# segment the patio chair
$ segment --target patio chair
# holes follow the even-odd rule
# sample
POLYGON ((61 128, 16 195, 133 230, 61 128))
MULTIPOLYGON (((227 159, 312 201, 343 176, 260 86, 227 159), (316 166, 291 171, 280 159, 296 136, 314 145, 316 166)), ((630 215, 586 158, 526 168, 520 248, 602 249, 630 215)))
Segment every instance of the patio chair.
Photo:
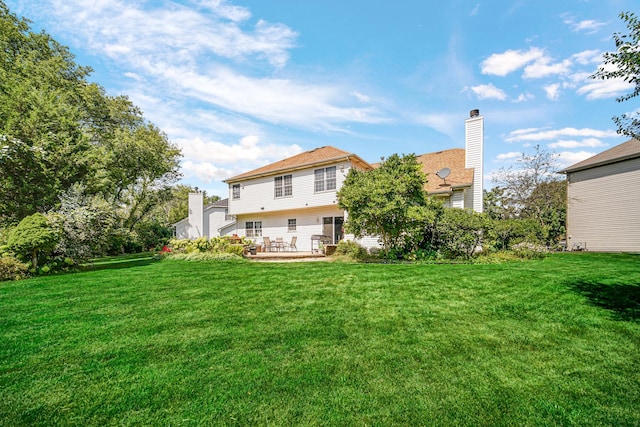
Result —
POLYGON ((272 246, 272 242, 271 242, 269 237, 263 237, 264 249, 265 252, 267 252, 271 251, 272 246))
POLYGON ((287 248, 291 251, 293 251, 295 248, 296 253, 298 251, 296 246, 297 236, 293 236, 290 243, 286 243, 285 246, 287 248))

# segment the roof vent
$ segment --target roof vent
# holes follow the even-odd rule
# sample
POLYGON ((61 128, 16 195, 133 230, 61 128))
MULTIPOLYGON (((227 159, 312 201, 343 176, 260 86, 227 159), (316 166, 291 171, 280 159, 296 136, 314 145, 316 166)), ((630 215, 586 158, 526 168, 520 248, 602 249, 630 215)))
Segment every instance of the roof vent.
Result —
POLYGON ((470 118, 478 117, 480 113, 479 114, 479 109, 474 109, 470 111, 470 118))

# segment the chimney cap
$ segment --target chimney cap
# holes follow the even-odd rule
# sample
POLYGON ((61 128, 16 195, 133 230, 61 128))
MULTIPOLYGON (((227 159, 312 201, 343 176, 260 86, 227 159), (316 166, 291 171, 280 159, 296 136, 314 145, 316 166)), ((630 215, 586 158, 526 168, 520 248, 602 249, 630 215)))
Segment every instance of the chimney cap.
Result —
POLYGON ((470 116, 471 118, 478 117, 480 113, 479 109, 474 109, 470 111, 470 116))

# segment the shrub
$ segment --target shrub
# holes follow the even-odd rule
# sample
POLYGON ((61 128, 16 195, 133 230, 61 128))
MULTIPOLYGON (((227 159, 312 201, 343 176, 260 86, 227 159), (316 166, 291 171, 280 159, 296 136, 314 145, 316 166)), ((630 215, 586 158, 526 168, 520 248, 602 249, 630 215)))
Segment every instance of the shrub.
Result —
POLYGON ((367 258, 367 253, 366 249, 356 242, 348 240, 343 240, 338 243, 335 252, 336 255, 342 255, 350 258, 356 260, 361 260, 367 258))
POLYGON ((224 253, 227 253, 236 255, 242 257, 244 253, 244 245, 240 244, 229 244, 225 249, 224 253))
POLYGON ((528 242, 522 242, 517 244, 513 245, 511 249, 514 254, 520 258, 529 259, 541 259, 545 257, 548 251, 544 246, 528 242))
POLYGON ((15 257, 8 254, 3 254, 0 258, 0 281, 14 280, 18 280, 23 278, 27 276, 29 265, 20 261, 15 257))
POLYGON ((172 230, 155 220, 147 220, 137 223, 134 229, 136 233, 139 244, 145 249, 153 249, 160 248, 168 242, 172 234, 172 230))
POLYGON ((206 237, 202 237, 194 240, 188 239, 170 239, 169 244, 172 248, 174 252, 183 252, 187 253, 196 252, 206 252, 211 249, 211 245, 206 237))
POLYGON ((471 258, 478 248, 482 245, 484 236, 488 227, 488 222, 485 215, 466 210, 455 208, 449 208, 444 210, 444 214, 436 226, 439 244, 439 249, 452 258, 462 257, 467 259, 471 258))
POLYGON ((8 239, 7 245, 10 250, 26 260, 31 259, 33 269, 37 268, 39 257, 51 255, 60 238, 60 234, 58 230, 52 226, 47 218, 43 215, 39 213, 25 217, 12 232, 8 239))
POLYGON ((201 252, 179 253, 174 253, 170 256, 166 257, 165 260, 174 260, 197 261, 222 261, 239 260, 243 260, 242 256, 226 252, 201 252))

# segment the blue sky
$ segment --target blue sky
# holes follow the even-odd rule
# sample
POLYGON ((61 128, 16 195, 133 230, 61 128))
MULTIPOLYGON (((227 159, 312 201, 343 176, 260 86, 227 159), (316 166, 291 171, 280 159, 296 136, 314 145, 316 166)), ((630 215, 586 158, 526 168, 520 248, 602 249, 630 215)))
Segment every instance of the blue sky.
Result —
POLYGON ((602 52, 615 49, 611 34, 628 31, 618 16, 623 11, 637 12, 637 0, 490 1, 346 0, 138 0, 7 0, 11 12, 30 19, 34 28, 45 30, 74 53, 79 64, 94 68, 91 79, 104 87, 110 95, 125 94, 182 149, 182 181, 226 198, 225 178, 319 146, 330 145, 355 153, 371 163, 394 153, 423 153, 464 146, 464 121, 476 107, 485 118, 485 182, 491 187, 491 175, 502 167, 509 167, 523 152, 530 153, 536 145, 558 154, 560 166, 567 166, 627 140, 616 133, 611 117, 639 108, 637 99, 617 104, 615 97, 630 91, 630 86, 620 81, 596 81, 589 78, 601 62, 602 52))

